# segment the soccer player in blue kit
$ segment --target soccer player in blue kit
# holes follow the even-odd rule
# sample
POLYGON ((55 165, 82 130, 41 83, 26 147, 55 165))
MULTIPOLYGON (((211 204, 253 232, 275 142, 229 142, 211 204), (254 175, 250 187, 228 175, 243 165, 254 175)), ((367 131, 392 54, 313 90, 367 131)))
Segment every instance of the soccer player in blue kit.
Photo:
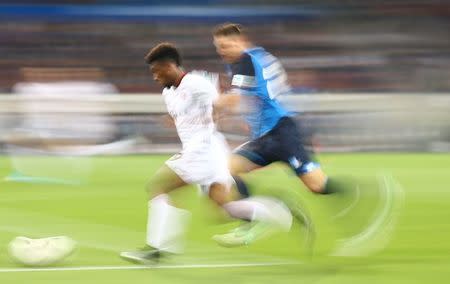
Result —
MULTIPOLYGON (((231 90, 222 96, 214 103, 217 111, 234 109, 242 103, 246 108, 246 120, 251 132, 251 140, 238 147, 230 157, 229 166, 230 172, 234 178, 239 191, 244 194, 248 192, 246 184, 241 175, 266 166, 275 162, 285 162, 293 170, 310 192, 320 194, 340 193, 337 196, 346 196, 353 195, 359 188, 358 182, 353 179, 327 176, 318 164, 313 158, 311 153, 305 149, 303 133, 299 124, 293 119, 291 114, 278 100, 282 95, 289 94, 291 90, 286 73, 279 60, 261 47, 255 46, 251 43, 243 27, 238 24, 226 23, 216 27, 213 32, 214 43, 217 52, 227 64, 228 72, 231 78, 231 90)), ((228 234, 219 235, 214 238, 218 243, 226 246, 230 243, 239 244, 232 232, 228 234)), ((212 190, 210 196, 219 203, 225 203, 230 197, 229 192, 218 190, 212 190)), ((247 245, 250 240, 246 240, 247 245)))
POLYGON ((236 175, 254 170, 268 165, 274 162, 281 161, 287 163, 311 191, 317 193, 329 193, 335 190, 333 182, 322 170, 319 164, 312 159, 311 154, 305 149, 301 130, 290 113, 277 99, 281 96, 290 93, 290 87, 287 80, 287 75, 279 60, 261 47, 253 46, 249 41, 243 28, 237 24, 223 24, 214 30, 214 43, 218 53, 228 65, 232 88, 230 92, 220 97, 215 104, 216 108, 223 109, 235 107, 242 100, 250 109, 246 116, 246 121, 250 127, 252 140, 238 147, 230 158, 230 169, 232 174, 236 175))

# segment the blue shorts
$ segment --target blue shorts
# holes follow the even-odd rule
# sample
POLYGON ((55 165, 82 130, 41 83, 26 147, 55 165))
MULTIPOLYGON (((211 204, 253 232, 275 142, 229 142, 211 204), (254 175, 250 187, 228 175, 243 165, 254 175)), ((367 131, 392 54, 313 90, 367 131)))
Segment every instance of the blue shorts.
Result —
POLYGON ((312 171, 320 167, 320 165, 312 159, 313 153, 305 149, 304 144, 299 127, 293 119, 289 117, 283 117, 278 122, 273 129, 257 139, 247 142, 237 148, 233 153, 244 157, 256 164, 261 166, 265 166, 275 162, 286 162, 294 170, 297 175, 301 175, 312 171))

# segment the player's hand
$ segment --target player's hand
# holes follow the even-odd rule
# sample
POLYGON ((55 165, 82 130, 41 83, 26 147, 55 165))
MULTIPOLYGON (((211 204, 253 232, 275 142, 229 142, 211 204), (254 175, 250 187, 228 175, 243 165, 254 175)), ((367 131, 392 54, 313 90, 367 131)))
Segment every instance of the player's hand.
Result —
POLYGON ((165 127, 170 128, 171 128, 175 127, 175 123, 173 119, 170 115, 167 114, 162 116, 162 123, 165 127))

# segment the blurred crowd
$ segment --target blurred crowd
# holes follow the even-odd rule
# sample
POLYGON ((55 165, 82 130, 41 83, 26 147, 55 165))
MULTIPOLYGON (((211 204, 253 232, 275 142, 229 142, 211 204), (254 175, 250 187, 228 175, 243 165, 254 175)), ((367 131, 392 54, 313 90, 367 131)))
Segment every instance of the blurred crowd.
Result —
MULTIPOLYGON (((63 16, 55 21, 47 11, 51 6, 34 6, 36 13, 26 14, 16 9, 14 14, 1 14, 0 22, 0 93, 10 93, 18 82, 37 80, 46 80, 45 75, 50 71, 59 74, 51 80, 62 80, 105 81, 113 84, 122 93, 157 93, 161 89, 151 80, 143 58, 148 49, 160 41, 174 42, 182 50, 185 60, 184 64, 187 69, 205 69, 212 72, 224 73, 225 69, 214 49, 211 36, 211 28, 228 17, 225 12, 216 17, 208 15, 208 8, 220 10, 219 6, 232 7, 237 4, 246 5, 256 12, 270 5, 278 5, 272 10, 294 7, 300 11, 288 17, 274 15, 267 18, 229 15, 231 19, 242 22, 248 26, 253 40, 280 58, 286 68, 295 93, 323 93, 389 92, 408 93, 446 92, 450 91, 450 22, 450 4, 443 1, 366 1, 346 1, 338 5, 333 1, 316 1, 308 6, 308 1, 204 1, 198 0, 191 3, 202 7, 204 15, 194 19, 184 18, 181 10, 178 19, 164 19, 164 8, 159 17, 134 19, 116 17, 96 19, 95 15, 87 20, 77 17, 63 16)), ((90 5, 95 5, 100 16, 104 4, 123 4, 124 1, 80 1, 39 1, 45 4, 69 4, 77 6, 88 13, 90 5)), ((180 4, 184 1, 141 1, 126 1, 130 8, 141 5, 161 7, 157 5, 180 4)), ((25 7, 34 1, 10 1, 25 7)), ((167 13, 176 6, 166 6, 167 13)))
MULTIPOLYGON (((93 154, 120 153, 173 152, 179 147, 176 132, 161 123, 161 112, 165 111, 159 96, 140 96, 160 93, 161 89, 153 80, 144 61, 147 50, 163 40, 175 43, 182 50, 186 70, 205 70, 221 74, 221 83, 226 86, 225 68, 213 46, 211 31, 215 25, 227 21, 239 22, 247 26, 252 40, 278 57, 286 69, 295 94, 314 94, 310 96, 291 96, 293 111, 303 111, 301 118, 313 146, 322 151, 450 151, 449 124, 450 60, 450 5, 448 1, 426 0, 333 1, 329 0, 305 1, 273 0, 192 0, 187 7, 185 1, 139 0, 44 0, 39 2, 28 0, 0 1, 0 133, 0 152, 13 153, 93 154)), ((231 143, 239 144, 247 139, 238 126, 241 117, 229 117, 219 125, 231 143)))

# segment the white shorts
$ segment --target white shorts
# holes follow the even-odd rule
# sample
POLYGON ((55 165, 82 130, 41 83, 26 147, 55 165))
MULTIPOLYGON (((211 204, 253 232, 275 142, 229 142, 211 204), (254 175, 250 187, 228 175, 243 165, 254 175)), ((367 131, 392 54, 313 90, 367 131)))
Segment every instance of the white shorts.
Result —
POLYGON ((231 175, 228 168, 229 148, 225 140, 221 134, 218 133, 213 136, 210 143, 194 147, 188 147, 179 153, 174 155, 170 159, 166 161, 166 165, 169 167, 184 181, 189 184, 196 184, 209 187, 211 184, 216 183, 226 184, 227 186, 231 185, 232 181, 231 175))

